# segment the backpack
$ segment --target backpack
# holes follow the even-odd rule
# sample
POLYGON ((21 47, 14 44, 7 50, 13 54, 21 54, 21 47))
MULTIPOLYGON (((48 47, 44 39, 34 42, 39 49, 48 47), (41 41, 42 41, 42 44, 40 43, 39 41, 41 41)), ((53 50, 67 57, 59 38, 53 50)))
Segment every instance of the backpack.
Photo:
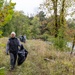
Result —
POLYGON ((17 38, 10 38, 9 41, 9 52, 18 51, 18 49, 19 43, 17 38))
POLYGON ((24 36, 20 36, 20 41, 25 43, 26 39, 26 37, 24 36))

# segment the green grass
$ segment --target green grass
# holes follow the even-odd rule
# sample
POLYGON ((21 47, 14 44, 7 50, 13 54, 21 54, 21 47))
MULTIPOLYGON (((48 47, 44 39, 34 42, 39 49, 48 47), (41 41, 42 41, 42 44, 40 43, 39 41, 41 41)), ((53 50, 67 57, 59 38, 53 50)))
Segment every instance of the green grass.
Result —
POLYGON ((0 68, 0 75, 5 75, 5 67, 1 67, 3 68, 0 68))
POLYGON ((4 75, 75 75, 75 57, 73 54, 72 57, 69 53, 57 51, 53 46, 54 45, 49 45, 43 41, 39 40, 27 40, 26 44, 23 44, 26 49, 27 49, 29 53, 25 62, 20 66, 16 66, 15 70, 13 72, 9 72, 10 65, 9 64, 10 62, 9 61, 10 59, 8 54, 8 57, 5 53, 5 48, 7 40, 7 38, 1 38, 0 41, 0 67, 5 67, 4 71, 6 74, 4 75))

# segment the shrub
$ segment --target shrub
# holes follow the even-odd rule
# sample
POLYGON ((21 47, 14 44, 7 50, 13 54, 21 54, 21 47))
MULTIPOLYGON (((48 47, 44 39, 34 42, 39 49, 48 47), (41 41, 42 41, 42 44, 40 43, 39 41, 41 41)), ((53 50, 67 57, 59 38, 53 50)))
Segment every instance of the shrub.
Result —
POLYGON ((45 41, 48 41, 50 37, 50 35, 49 35, 45 33, 45 34, 42 35, 41 38, 42 39, 45 41))
POLYGON ((67 47, 66 46, 67 43, 65 39, 58 37, 56 38, 54 38, 53 41, 54 46, 58 49, 63 50, 67 47))

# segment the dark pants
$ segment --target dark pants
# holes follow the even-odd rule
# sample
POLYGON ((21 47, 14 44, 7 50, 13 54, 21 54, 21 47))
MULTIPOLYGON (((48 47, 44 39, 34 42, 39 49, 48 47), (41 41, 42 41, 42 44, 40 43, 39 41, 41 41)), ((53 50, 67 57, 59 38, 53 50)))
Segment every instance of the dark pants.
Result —
POLYGON ((10 53, 10 62, 11 68, 14 68, 16 64, 17 56, 17 52, 13 53, 10 53))

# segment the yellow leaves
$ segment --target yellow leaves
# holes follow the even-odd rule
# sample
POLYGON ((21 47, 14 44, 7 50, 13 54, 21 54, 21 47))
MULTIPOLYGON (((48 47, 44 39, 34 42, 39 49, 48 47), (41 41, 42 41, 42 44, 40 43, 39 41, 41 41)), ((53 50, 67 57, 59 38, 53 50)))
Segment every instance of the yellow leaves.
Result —
POLYGON ((17 4, 15 3, 10 3, 11 6, 15 6, 17 4))
POLYGON ((3 7, 3 9, 1 9, 0 14, 0 27, 6 24, 7 22, 8 24, 9 19, 10 21, 14 12, 14 10, 13 9, 16 4, 17 3, 12 3, 11 0, 8 4, 7 1, 3 7))

